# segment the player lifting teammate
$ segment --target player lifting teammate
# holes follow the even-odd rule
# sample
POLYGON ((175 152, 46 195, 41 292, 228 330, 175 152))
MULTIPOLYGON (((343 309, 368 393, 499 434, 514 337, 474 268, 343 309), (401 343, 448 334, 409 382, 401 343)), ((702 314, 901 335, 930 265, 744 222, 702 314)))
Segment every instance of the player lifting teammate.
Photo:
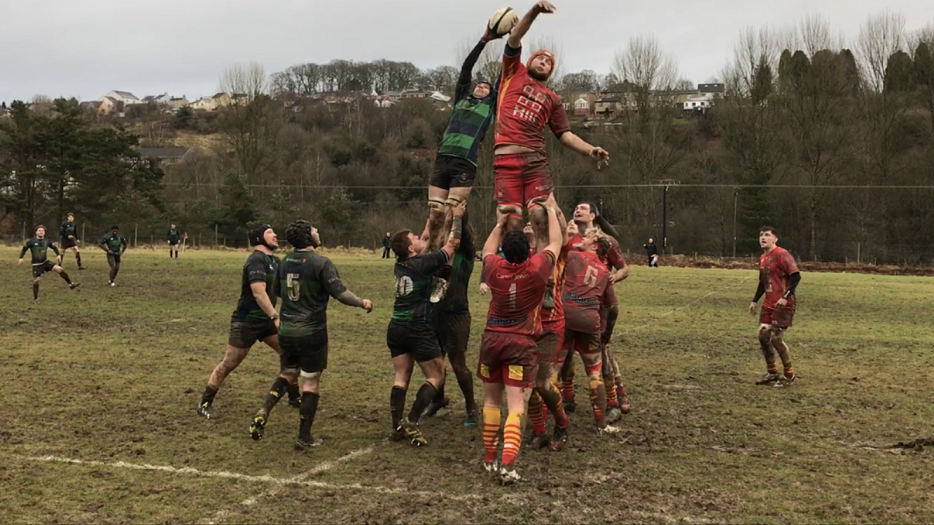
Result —
POLYGON ((531 257, 529 241, 521 231, 506 231, 506 217, 501 215, 482 250, 484 279, 490 289, 491 299, 481 346, 477 373, 484 383, 483 434, 485 453, 484 469, 498 474, 503 484, 511 484, 521 479, 515 469, 515 462, 521 446, 521 437, 528 400, 534 387, 537 373, 537 338, 542 330, 539 312, 549 279, 552 275, 562 242, 562 232, 559 227, 556 204, 552 196, 543 203, 549 222, 549 242, 536 254, 531 257), (503 433, 504 439, 501 461, 496 460, 497 444, 501 421, 501 403, 505 390, 508 413, 503 433), (498 246, 502 246, 504 258, 496 256, 498 246))
POLYGON ((46 231, 44 226, 40 225, 36 229, 34 238, 27 241, 23 247, 18 258, 17 265, 23 264, 23 258, 27 251, 31 252, 31 257, 33 280, 33 290, 34 302, 38 303, 39 285, 40 279, 43 274, 49 271, 53 271, 59 274, 72 290, 77 288, 80 283, 73 283, 67 274, 61 266, 48 260, 47 252, 50 248, 57 256, 57 263, 61 263, 61 254, 52 241, 45 238, 46 231))
MULTIPOLYGON (((573 218, 573 228, 580 232, 587 232, 590 228, 598 227, 608 235, 609 250, 605 252, 598 250, 597 254, 607 269, 614 272, 610 274, 610 285, 607 290, 607 296, 601 307, 601 332, 603 348, 603 375, 607 390, 608 402, 607 420, 611 423, 618 421, 623 414, 630 412, 630 401, 622 382, 619 366, 610 348, 610 341, 618 316, 618 301, 614 287, 615 283, 628 278, 629 270, 616 239, 618 232, 600 214, 596 204, 589 202, 582 202, 575 207, 573 218)), ((568 355, 562 372, 564 401, 568 411, 574 411, 574 376, 573 355, 568 355)), ((579 247, 582 240, 579 234, 574 234, 569 242, 572 248, 579 247)))
POLYGON ((173 222, 167 232, 167 241, 169 245, 170 258, 172 258, 174 253, 174 258, 177 259, 178 257, 178 247, 181 239, 181 235, 175 224, 173 222))
POLYGON ((394 234, 391 241, 391 247, 397 258, 394 268, 395 286, 395 299, 393 312, 387 331, 387 343, 392 359, 395 377, 390 397, 392 425, 391 440, 407 439, 413 446, 423 446, 427 443, 418 426, 419 418, 435 397, 444 380, 444 364, 438 339, 431 325, 432 305, 430 298, 434 273, 452 260, 461 238, 462 228, 462 217, 466 210, 466 202, 462 202, 452 209, 452 225, 447 244, 439 251, 424 255, 427 250, 427 241, 415 235, 409 230, 402 230, 394 234), (420 388, 407 418, 403 418, 406 394, 415 362, 418 363, 427 380, 420 388))
POLYGON ((318 387, 323 371, 327 368, 328 348, 327 311, 329 298, 333 297, 345 305, 361 308, 370 313, 373 307, 371 301, 359 298, 347 289, 342 282, 335 266, 329 259, 316 253, 314 249, 322 245, 318 232, 308 221, 299 220, 290 224, 286 232, 286 239, 294 250, 283 258, 278 271, 278 286, 275 292, 282 300, 279 334, 280 356, 280 375, 273 383, 262 407, 254 417, 250 429, 253 440, 261 439, 271 411, 300 374, 302 378, 299 431, 296 449, 301 450, 322 444, 322 439, 312 437, 311 430, 319 401, 318 387))
MULTIPOLYGON (((241 293, 236 309, 232 315, 227 346, 223 360, 213 370, 197 408, 197 413, 209 420, 219 417, 212 405, 218 390, 226 378, 243 360, 257 341, 262 341, 280 354, 278 339, 279 317, 275 309, 276 300, 275 285, 280 259, 272 254, 278 247, 278 239, 271 226, 264 224, 251 229, 248 240, 255 249, 245 262, 241 274, 241 293)), ((290 404, 298 407, 299 395, 297 385, 289 385, 290 404)))
MULTIPOLYGON (((474 267, 475 250, 472 232, 465 212, 462 218, 462 227, 461 242, 450 264, 451 269, 446 293, 440 302, 433 307, 432 318, 432 325, 437 336, 442 353, 448 358, 465 401, 466 417, 464 421, 465 428, 475 426, 478 421, 477 406, 474 398, 472 373, 467 365, 466 358, 471 322, 468 297, 469 283, 474 267)), ((435 398, 422 416, 430 417, 449 404, 449 400, 445 396, 445 381, 438 390, 435 398)))
POLYGON ((127 248, 128 244, 125 238, 119 232, 119 227, 115 225, 111 229, 110 233, 104 236, 98 246, 107 253, 107 260, 110 267, 109 278, 109 286, 115 287, 115 279, 120 269, 121 259, 127 248))
POLYGON ((598 167, 608 162, 608 153, 601 148, 592 146, 570 131, 569 120, 560 98, 545 85, 554 70, 555 56, 547 50, 534 51, 525 66, 521 62, 521 41, 539 14, 555 12, 555 7, 550 2, 540 1, 526 14, 512 31, 505 47, 495 123, 494 197, 498 204, 497 215, 507 215, 508 230, 522 230, 522 209, 528 208, 539 248, 546 246, 549 240, 547 215, 537 206, 552 193, 553 187, 545 154, 544 128, 546 124, 563 145, 579 153, 596 159, 598 167))
POLYGON ((790 386, 796 380, 788 347, 784 340, 785 331, 791 327, 796 307, 795 289, 802 278, 793 257, 786 249, 777 246, 778 237, 775 229, 767 226, 761 229, 759 237, 760 246, 763 250, 759 263, 759 284, 752 302, 749 307, 750 314, 755 316, 758 302, 761 297, 765 296, 761 311, 758 336, 767 367, 767 372, 757 384, 774 384, 778 387, 790 386), (784 366, 783 375, 779 375, 776 363, 776 351, 784 366))
MULTIPOLYGON (((466 58, 455 87, 454 106, 435 159, 433 173, 428 188, 429 218, 423 237, 429 239, 429 251, 436 251, 444 242, 444 223, 452 208, 467 200, 475 180, 479 148, 494 116, 497 93, 493 85, 484 80, 479 80, 471 91, 472 70, 487 43, 500 37, 488 29, 466 58)), ((439 302, 445 291, 449 270, 446 266, 439 275, 431 298, 431 302, 439 302)))
POLYGON ((74 252, 78 269, 81 270, 87 269, 81 264, 81 258, 80 251, 78 247, 77 232, 75 221, 75 217, 73 213, 69 213, 66 218, 62 223, 60 227, 60 233, 62 252, 62 261, 64 261, 64 256, 69 248, 74 252))
MULTIPOLYGON (((566 330, 559 362, 572 357, 571 350, 576 351, 583 360, 589 381, 590 398, 598 433, 617 433, 618 429, 609 425, 606 416, 608 390, 605 377, 601 377, 601 370, 611 365, 603 362, 604 345, 601 339, 601 306, 605 302, 611 288, 609 272, 598 255, 598 251, 607 252, 610 248, 609 237, 596 227, 585 231, 578 249, 569 253, 565 272, 566 280, 563 294, 566 330)), ((608 382, 612 386, 612 376, 608 382)))

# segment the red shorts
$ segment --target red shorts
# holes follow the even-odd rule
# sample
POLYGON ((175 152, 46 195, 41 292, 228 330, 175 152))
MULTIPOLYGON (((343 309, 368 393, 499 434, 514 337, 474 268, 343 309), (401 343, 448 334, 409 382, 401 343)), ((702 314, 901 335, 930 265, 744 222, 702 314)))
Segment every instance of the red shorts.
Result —
POLYGON ((563 344, 563 340, 565 331, 565 323, 563 318, 559 318, 558 320, 549 322, 542 322, 543 331, 537 342, 537 347, 536 356, 540 361, 554 362, 558 362, 559 352, 563 344))
POLYGON ((770 308, 762 307, 760 315, 760 325, 770 325, 782 329, 786 329, 791 327, 795 311, 787 308, 781 309, 770 308))
POLYGON ((482 337, 477 375, 486 383, 501 383, 507 386, 522 387, 530 388, 534 387, 538 367, 536 357, 537 347, 535 339, 529 336, 485 331, 482 337))
MULTIPOLYGON (((600 333, 589 333, 570 330, 566 330, 561 351, 559 353, 559 361, 562 365, 567 356, 573 351, 583 355, 594 354, 602 354, 603 346, 600 333)), ((591 372, 600 370, 601 364, 594 366, 586 366, 587 371, 591 372)))
POLYGON ((536 152, 529 153, 496 155, 494 162, 494 200, 499 204, 507 204, 519 207, 528 207, 532 200, 546 198, 553 192, 554 186, 548 170, 547 160, 543 154, 536 152))

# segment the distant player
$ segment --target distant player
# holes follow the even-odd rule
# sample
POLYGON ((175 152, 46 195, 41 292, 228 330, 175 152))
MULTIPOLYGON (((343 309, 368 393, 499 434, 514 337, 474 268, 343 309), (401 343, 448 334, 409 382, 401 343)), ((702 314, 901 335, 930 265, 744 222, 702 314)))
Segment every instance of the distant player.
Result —
POLYGON ((482 252, 485 281, 490 288, 491 299, 482 340, 477 374, 484 381, 483 435, 485 451, 484 469, 497 474, 502 484, 511 484, 521 479, 515 468, 515 462, 521 446, 521 437, 528 401, 534 387, 537 373, 537 339, 542 330, 539 312, 548 282, 553 272, 562 241, 562 232, 559 227, 556 204, 552 196, 544 204, 548 218, 549 243, 531 257, 529 242, 522 232, 514 230, 506 233, 505 216, 501 216, 486 242, 482 252), (508 409, 503 436, 503 449, 500 463, 496 458, 501 419, 501 407, 504 390, 508 409), (496 250, 501 244, 504 257, 496 257, 496 250))
POLYGON ((40 225, 36 229, 34 238, 27 241, 23 247, 18 258, 17 265, 23 264, 23 258, 27 251, 31 252, 31 257, 33 280, 33 290, 34 302, 38 303, 39 285, 41 276, 48 271, 53 271, 59 274, 66 283, 68 283, 70 289, 74 289, 78 287, 80 283, 73 283, 67 274, 60 265, 49 261, 47 257, 47 252, 50 248, 56 255, 58 264, 61 260, 61 254, 52 241, 45 238, 46 231, 44 226, 40 225))
POLYGON ((109 280, 109 286, 115 287, 115 279, 120 269, 121 259, 127 248, 128 244, 125 238, 119 232, 119 227, 115 225, 111 227, 111 232, 103 237, 99 245, 107 254, 107 260, 110 267, 109 280))
MULTIPOLYGON (((462 219, 462 231, 460 244, 451 262, 447 290, 442 300, 433 307, 432 324, 438 339, 442 353, 448 358, 465 401, 466 416, 464 422, 465 427, 475 426, 478 422, 478 413, 473 388, 473 375, 467 364, 466 356, 471 326, 471 317, 468 300, 470 279, 474 268, 475 250, 472 232, 465 213, 462 219)), ((445 395, 446 379, 439 389, 435 398, 423 414, 426 417, 432 417, 441 409, 447 407, 450 401, 445 395)))
POLYGON ((590 399, 594 414, 596 426, 599 433, 617 433, 619 429, 608 424, 606 414, 608 400, 606 382, 602 376, 603 361, 603 343, 601 339, 601 307, 611 287, 609 272, 598 255, 598 250, 605 252, 610 249, 609 237, 597 228, 590 228, 585 232, 578 250, 569 252, 565 273, 566 280, 563 293, 566 330, 560 360, 570 357, 572 349, 580 354, 589 378, 590 399))
POLYGON ((174 253, 174 258, 177 259, 178 257, 178 247, 180 243, 181 237, 181 233, 173 222, 167 232, 167 241, 169 245, 170 249, 170 258, 172 258, 174 253))
MULTIPOLYGON (((488 42, 501 38, 487 28, 486 32, 466 58, 455 87, 453 109, 436 156, 428 190, 429 220, 424 234, 429 240, 429 251, 436 251, 444 242, 444 223, 452 208, 468 199, 476 176, 479 148, 494 117, 497 92, 493 85, 484 80, 479 80, 471 90, 472 70, 488 42)), ((430 301, 438 302, 443 295, 449 269, 445 268, 437 281, 430 301)))
POLYGON ((60 234, 62 250, 62 261, 68 249, 70 249, 74 252, 78 269, 81 270, 87 269, 81 264, 81 258, 80 251, 78 247, 77 230, 75 222, 75 217, 73 213, 69 213, 60 227, 60 234))
MULTIPOLYGON (((243 360, 257 341, 262 341, 275 351, 281 354, 278 339, 279 316, 276 310, 276 282, 280 260, 273 253, 278 247, 278 237, 270 225, 264 224, 251 229, 248 240, 255 250, 247 259, 241 272, 241 294, 236 308, 232 315, 227 346, 223 360, 213 370, 197 408, 198 414, 208 419, 216 419, 218 415, 212 405, 218 390, 226 378, 243 360)), ((289 390, 290 404, 298 406, 299 394, 297 385, 290 385, 289 390)))
MULTIPOLYGON (((574 227, 579 232, 585 232, 596 226, 609 236, 610 247, 608 252, 598 251, 598 255, 608 270, 613 271, 610 275, 610 286, 607 291, 607 296, 602 305, 601 312, 602 340, 604 345, 603 374, 606 385, 608 400, 607 420, 611 423, 618 421, 624 413, 629 413, 631 406, 629 397, 623 385, 618 363, 609 346, 619 313, 618 300, 613 285, 627 278, 629 274, 629 269, 616 239, 618 232, 600 214, 596 204, 589 202, 582 202, 575 207, 573 217, 574 227)), ((564 402, 568 411, 574 411, 574 360, 569 356, 565 363, 562 375, 564 402)), ((573 249, 580 246, 581 238, 579 234, 571 236, 569 243, 573 249)))
POLYGON ((327 307, 331 296, 346 305, 361 308, 370 313, 373 307, 371 301, 359 298, 347 289, 342 282, 335 266, 329 259, 316 253, 314 249, 322 244, 318 232, 308 221, 299 220, 289 225, 285 237, 295 250, 284 257, 279 267, 276 294, 282 298, 282 304, 278 339, 281 350, 280 359, 280 374, 270 388, 263 406, 254 417, 250 427, 253 440, 261 440, 270 413, 279 400, 297 380, 300 373, 302 380, 301 385, 300 422, 296 450, 321 445, 322 439, 312 437, 311 430, 319 402, 318 386, 322 375, 327 366, 328 352, 327 307))
POLYGON ((643 245, 643 246, 646 251, 648 262, 648 267, 658 267, 658 249, 655 243, 653 238, 649 238, 647 243, 643 245))
POLYGON ((428 444, 417 423, 424 411, 435 398, 444 381, 444 364, 437 336, 431 325, 432 305, 430 298, 434 273, 452 260, 461 240, 462 230, 462 217, 466 210, 466 201, 453 208, 452 225, 447 244, 439 251, 425 254, 428 247, 426 241, 405 229, 394 234, 390 245, 397 258, 394 268, 395 288, 395 299, 393 311, 387 331, 387 343, 392 359, 395 377, 390 397, 392 431, 390 438, 396 441, 406 439, 414 446, 423 446, 428 444), (415 362, 419 366, 427 379, 420 388, 408 416, 403 418, 406 394, 415 362))
POLYGON ((549 173, 545 150, 544 128, 546 124, 563 145, 576 152, 597 160, 597 167, 608 163, 609 154, 601 148, 592 146, 570 131, 570 124, 561 99, 545 85, 554 70, 555 56, 547 50, 534 51, 525 66, 521 62, 521 41, 539 14, 555 12, 555 7, 550 2, 540 1, 523 17, 511 32, 504 51, 502 76, 500 82, 495 123, 494 198, 498 204, 497 213, 508 217, 507 225, 510 230, 522 230, 522 209, 528 208, 540 249, 548 244, 549 235, 545 230, 548 221, 545 212, 538 206, 553 193, 553 184, 549 173))
POLYGON ((759 237, 760 246, 763 250, 759 263, 759 283, 753 300, 749 307, 750 314, 755 316, 758 302, 761 297, 765 296, 761 312, 758 336, 767 367, 767 372, 757 384, 761 385, 774 383, 777 387, 789 386, 796 381, 788 346, 784 340, 785 331, 791 327, 796 307, 795 290, 801 279, 800 272, 792 255, 785 249, 777 246, 778 236, 774 228, 766 226, 761 229, 759 237), (776 351, 781 359, 784 368, 783 375, 779 375, 776 363, 776 351))

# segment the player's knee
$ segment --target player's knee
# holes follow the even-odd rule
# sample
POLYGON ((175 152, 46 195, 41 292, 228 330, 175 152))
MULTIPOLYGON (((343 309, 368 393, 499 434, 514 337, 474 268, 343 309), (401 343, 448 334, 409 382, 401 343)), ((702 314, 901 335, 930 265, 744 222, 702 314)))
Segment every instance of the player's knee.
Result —
POLYGON ((769 343, 772 336, 771 326, 767 325, 761 325, 758 334, 758 338, 761 344, 765 344, 769 343))
POLYGON ((301 371, 300 374, 303 380, 311 380, 315 381, 319 380, 322 374, 322 371, 315 372, 311 372, 301 371))
POLYGON ((497 212, 501 215, 509 216, 514 215, 519 215, 521 218, 521 210, 519 205, 512 203, 502 203, 497 205, 497 212))
POLYGON ((773 344, 781 344, 783 341, 783 333, 784 333, 783 329, 778 327, 772 326, 770 329, 770 339, 773 344))
POLYGON ((448 207, 453 208, 458 206, 466 200, 462 196, 450 194, 444 202, 444 205, 448 207))

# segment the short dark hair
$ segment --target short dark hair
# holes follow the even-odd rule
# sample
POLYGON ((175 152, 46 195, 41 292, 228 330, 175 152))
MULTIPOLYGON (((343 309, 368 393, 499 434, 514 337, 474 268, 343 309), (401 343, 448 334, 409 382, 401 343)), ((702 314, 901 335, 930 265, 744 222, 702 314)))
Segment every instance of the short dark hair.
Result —
POLYGON ((524 232, 515 230, 507 233, 502 242, 502 251, 507 262, 514 264, 520 264, 524 262, 529 258, 530 246, 529 242, 524 232))
POLYGON ((408 257, 408 251, 411 244, 409 237, 412 230, 404 229, 395 233, 390 240, 390 247, 393 252, 399 259, 405 261, 408 257))
POLYGON ((287 242, 295 248, 301 250, 313 245, 312 230, 312 226, 310 222, 303 220, 299 220, 291 223, 286 230, 286 236, 287 242))
POLYGON ((589 201, 583 201, 579 204, 586 204, 589 208, 591 213, 595 215, 595 217, 599 217, 600 213, 596 203, 589 201))
POLYGON ((40 224, 38 225, 37 225, 34 231, 36 231, 41 228, 42 229, 46 229, 46 227, 44 225, 40 224))
POLYGON ((111 228, 111 230, 119 230, 119 227, 117 225, 113 225, 111 228))
POLYGON ((772 233, 777 239, 779 237, 778 233, 776 229, 770 226, 762 226, 760 229, 760 234, 763 233, 768 232, 772 233))

